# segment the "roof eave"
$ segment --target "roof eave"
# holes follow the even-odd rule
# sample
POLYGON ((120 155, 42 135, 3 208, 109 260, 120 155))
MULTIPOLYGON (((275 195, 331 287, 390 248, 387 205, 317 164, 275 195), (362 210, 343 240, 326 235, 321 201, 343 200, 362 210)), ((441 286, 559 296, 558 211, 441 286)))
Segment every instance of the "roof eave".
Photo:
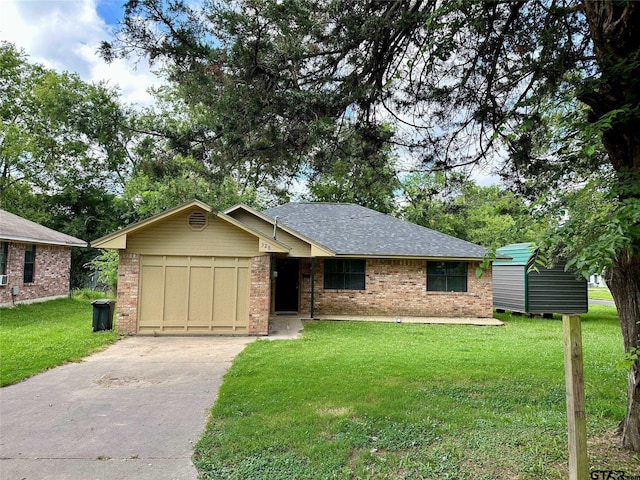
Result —
MULTIPOLYGON (((277 223, 277 228, 282 230, 311 245, 313 251, 315 250, 316 254, 312 253, 312 257, 316 256, 320 257, 323 256, 335 256, 336 252, 312 239, 307 237, 299 232, 281 223, 277 223)), ((239 209, 242 209, 251 214, 273 225, 276 225, 276 219, 265 214, 245 204, 239 203, 221 212, 227 215, 239 209)))
POLYGON ((433 260, 444 261, 474 261, 482 262, 484 257, 470 256, 461 257, 457 256, 445 256, 423 255, 388 254, 379 254, 337 253, 334 255, 338 258, 361 258, 384 259, 433 260))
POLYGON ((291 251, 291 247, 288 245, 275 239, 271 238, 255 229, 245 224, 222 212, 218 212, 217 217, 222 219, 247 232, 259 238, 261 242, 259 251, 278 253, 287 253, 291 251))
POLYGON ((67 241, 69 242, 53 240, 41 239, 30 237, 24 237, 8 235, 2 235, 0 238, 1 241, 13 241, 23 243, 35 244, 52 245, 75 247, 88 247, 88 242, 83 241, 79 239, 75 239, 78 241, 67 241))

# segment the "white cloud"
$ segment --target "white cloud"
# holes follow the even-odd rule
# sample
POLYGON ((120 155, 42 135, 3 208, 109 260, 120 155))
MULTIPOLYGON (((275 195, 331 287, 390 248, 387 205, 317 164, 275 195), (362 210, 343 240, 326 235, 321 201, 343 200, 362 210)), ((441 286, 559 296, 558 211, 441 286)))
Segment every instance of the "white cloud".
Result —
POLYGON ((498 184, 498 185, 502 185, 502 181, 498 174, 493 170, 485 168, 479 169, 473 169, 471 173, 471 177, 479 186, 486 187, 498 184))
POLYGON ((84 80, 90 82, 106 81, 112 87, 119 86, 124 102, 146 105, 152 103, 152 97, 145 91, 150 87, 162 83, 150 70, 145 60, 130 59, 117 61, 107 65, 99 56, 97 52, 100 42, 112 39, 113 26, 109 25, 98 15, 95 0, 0 0, 0 40, 9 41, 25 51, 33 62, 39 63, 59 71, 75 72, 84 80))

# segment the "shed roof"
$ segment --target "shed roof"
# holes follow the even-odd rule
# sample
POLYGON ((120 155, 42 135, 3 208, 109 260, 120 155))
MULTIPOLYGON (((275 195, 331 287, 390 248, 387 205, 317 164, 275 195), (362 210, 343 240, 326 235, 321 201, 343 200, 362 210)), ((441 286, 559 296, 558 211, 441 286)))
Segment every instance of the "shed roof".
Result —
POLYGON ((382 256, 407 256, 412 257, 482 259, 487 250, 480 246, 355 204, 302 202, 287 204, 266 210, 264 214, 276 219, 278 223, 290 228, 339 255, 382 256))
POLYGON ((87 242, 69 235, 59 232, 16 215, 0 209, 0 239, 4 240, 28 243, 86 247, 87 242))
POLYGON ((494 266, 508 265, 515 266, 526 266, 536 251, 535 245, 530 242, 526 243, 520 243, 507 245, 496 250, 496 253, 512 258, 512 260, 496 259, 493 263, 494 266))

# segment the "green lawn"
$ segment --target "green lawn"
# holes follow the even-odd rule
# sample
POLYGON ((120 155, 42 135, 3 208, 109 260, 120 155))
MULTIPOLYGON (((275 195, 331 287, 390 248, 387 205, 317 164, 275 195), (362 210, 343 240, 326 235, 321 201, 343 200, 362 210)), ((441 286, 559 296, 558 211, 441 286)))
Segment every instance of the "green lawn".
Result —
POLYGON ((73 361, 77 361, 93 352, 117 340, 118 336, 115 331, 105 332, 92 332, 92 307, 90 299, 62 299, 47 302, 0 309, 0 386, 12 384, 52 367, 73 361))
POLYGON ((613 300, 611 293, 607 287, 589 287, 588 292, 588 297, 592 299, 609 300, 613 300))
MULTIPOLYGON (((203 478, 274 479, 434 478, 441 479, 566 479, 567 445, 562 329, 561 321, 504 316, 498 316, 507 322, 504 327, 485 327, 347 322, 307 322, 302 339, 287 341, 260 340, 247 346, 227 372, 206 430, 196 448, 194 460, 203 478)), ((592 468, 626 470, 628 474, 640 474, 639 458, 617 451, 609 435, 625 413, 625 370, 616 367, 623 359, 621 335, 614 308, 593 305, 589 314, 583 316, 583 333, 588 427, 592 468)))

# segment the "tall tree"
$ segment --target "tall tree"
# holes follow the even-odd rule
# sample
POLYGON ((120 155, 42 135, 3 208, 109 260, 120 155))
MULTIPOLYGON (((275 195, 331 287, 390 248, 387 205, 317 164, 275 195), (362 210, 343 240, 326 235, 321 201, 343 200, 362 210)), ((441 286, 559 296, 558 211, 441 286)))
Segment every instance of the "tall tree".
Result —
MULTIPOLYGON (((296 81, 289 68, 281 63, 302 53, 297 40, 306 34, 307 26, 288 25, 288 18, 270 1, 255 6, 239 3, 234 10, 212 1, 209 7, 213 16, 217 16, 216 25, 202 23, 198 13, 181 1, 162 1, 140 2, 134 1, 126 3, 124 23, 126 32, 122 31, 120 49, 104 43, 101 51, 107 59, 139 47, 154 49, 148 53, 153 60, 169 55, 169 62, 162 62, 171 85, 166 92, 171 102, 193 121, 187 129, 182 125, 179 136, 170 130, 156 130, 158 134, 179 140, 198 161, 226 172, 237 172, 241 184, 249 182, 254 188, 265 185, 276 188, 282 183, 289 184, 308 164, 308 155, 315 151, 318 139, 336 132, 335 108, 323 113, 329 95, 311 90, 301 98, 300 93, 287 90, 296 81), (258 53, 269 66, 256 63, 250 72, 245 70, 255 53, 253 47, 232 46, 233 37, 249 35, 261 44, 263 35, 267 38, 270 27, 256 17, 256 9, 268 8, 278 17, 275 21, 296 39, 281 36, 277 44, 269 43, 268 51, 258 53), (271 77, 275 72, 280 78, 271 77), (228 28, 220 28, 224 22, 228 28)), ((299 4, 299 16, 304 17, 306 6, 299 4)))
POLYGON ((286 185, 281 181, 279 169, 254 159, 235 158, 223 149, 224 145, 215 131, 216 115, 198 104, 185 101, 180 95, 180 90, 171 86, 166 86, 154 92, 156 101, 153 106, 140 111, 132 118, 131 127, 137 134, 137 142, 132 152, 135 161, 125 187, 123 197, 131 206, 132 215, 127 221, 135 221, 192 199, 197 198, 216 208, 222 209, 240 201, 257 206, 258 199, 279 198, 286 194, 286 185))
MULTIPOLYGON (((2 208, 49 227, 86 240, 97 238, 121 226, 120 210, 114 193, 122 191, 131 167, 127 148, 131 133, 125 127, 129 113, 119 102, 118 93, 101 85, 86 84, 76 75, 56 72, 29 62, 25 54, 19 51, 11 44, 2 42, 0 46, 0 203, 2 208)), ((84 264, 97 254, 94 250, 73 248, 72 253, 72 269, 71 280, 74 287, 83 286, 84 264)))
POLYGON ((402 183, 405 198, 401 210, 402 216, 407 220, 486 247, 494 249, 512 243, 536 241, 551 224, 546 216, 531 218, 529 205, 513 193, 497 185, 483 187, 476 184, 465 175, 458 172, 449 172, 446 176, 441 172, 431 173, 421 172, 406 176, 402 183))
POLYGON ((28 62, 26 55, 7 42, 1 42, 0 47, 0 159, 0 194, 6 189, 18 182, 26 183, 45 192, 54 192, 77 180, 114 191, 121 190, 129 166, 127 154, 128 130, 124 128, 128 112, 120 103, 117 92, 102 85, 87 84, 74 74, 56 72, 28 62))
MULTIPOLYGON (((448 170, 453 167, 499 159, 506 163, 500 169, 520 176, 535 175, 542 186, 554 187, 562 182, 583 182, 592 174, 612 170, 609 186, 617 208, 615 217, 625 225, 633 220, 626 207, 638 208, 639 195, 632 187, 640 181, 640 118, 638 102, 640 71, 640 3, 620 0, 463 0, 452 2, 437 0, 335 0, 283 1, 253 0, 225 3, 205 0, 201 11, 179 0, 130 0, 117 44, 103 46, 106 57, 136 50, 168 63, 173 81, 201 93, 193 98, 204 105, 216 105, 217 118, 225 119, 221 128, 234 151, 236 143, 246 152, 251 148, 265 162, 290 166, 295 152, 309 152, 320 136, 336 138, 336 120, 346 116, 374 132, 381 123, 394 122, 396 135, 389 142, 405 149, 417 160, 415 168, 448 170), (590 140, 599 139, 607 155, 565 155, 561 149, 542 157, 535 156, 537 139, 534 132, 550 106, 578 113, 580 102, 588 106, 588 128, 582 130, 590 140)), ((610 288, 617 304, 626 350, 631 353, 640 346, 640 241, 635 230, 622 228, 614 249, 608 251, 610 288)), ((640 452, 640 360, 634 361, 629 374, 629 407, 622 431, 622 445, 640 452)))
MULTIPOLYGON (((390 146, 387 142, 379 140, 384 136, 385 132, 371 132, 356 125, 349 125, 340 132, 338 141, 328 141, 325 148, 318 148, 311 156, 308 185, 310 199, 314 201, 355 203, 385 213, 392 213, 395 209, 395 198, 400 185, 394 169, 394 161, 390 146)), ((379 127, 386 131, 387 139, 392 136, 391 130, 386 126, 379 127)))

